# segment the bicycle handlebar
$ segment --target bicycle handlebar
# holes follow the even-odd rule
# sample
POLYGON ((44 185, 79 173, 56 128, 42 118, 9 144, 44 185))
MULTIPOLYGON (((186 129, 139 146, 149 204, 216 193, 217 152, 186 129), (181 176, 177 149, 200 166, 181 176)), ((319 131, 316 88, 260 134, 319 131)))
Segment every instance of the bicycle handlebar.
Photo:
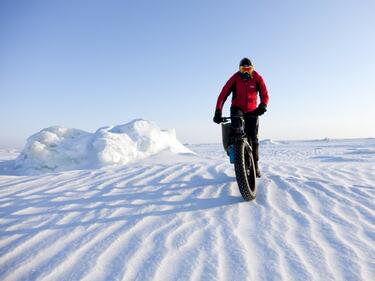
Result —
MULTIPOLYGON (((244 116, 242 115, 236 115, 238 116, 223 117, 222 118, 223 121, 228 121, 232 119, 239 118, 244 118, 244 116)), ((251 116, 257 117, 257 115, 253 115, 251 116)))
POLYGON ((223 122, 224 121, 226 121, 236 118, 241 118, 241 116, 234 116, 230 117, 222 117, 223 122))
MULTIPOLYGON (((220 118, 224 121, 227 121, 233 119, 239 118, 243 118, 246 116, 240 115, 234 115, 236 116, 222 117, 220 118)), ((254 116, 256 116, 255 114, 254 116)))

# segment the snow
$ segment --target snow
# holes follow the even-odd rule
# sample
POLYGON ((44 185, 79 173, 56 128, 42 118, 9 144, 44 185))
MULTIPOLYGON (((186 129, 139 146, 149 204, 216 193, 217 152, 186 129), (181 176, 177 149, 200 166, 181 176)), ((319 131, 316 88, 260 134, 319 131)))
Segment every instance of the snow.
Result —
MULTIPOLYGON (((102 165, 98 168, 16 176, 12 172, 10 166, 17 156, 14 150, 0 150, 0 280, 375 280, 375 139, 293 141, 261 142, 261 169, 263 176, 258 182, 257 198, 251 202, 243 202, 234 177, 233 166, 229 163, 221 144, 187 145, 196 154, 176 153, 174 149, 150 150, 154 145, 151 140, 159 138, 161 130, 150 133, 150 123, 136 123, 104 128, 91 135, 81 131, 57 128, 46 130, 42 135, 30 138, 44 145, 31 148, 31 140, 26 152, 35 151, 42 163, 65 165, 67 159, 76 155, 69 145, 88 148, 77 161, 79 168, 92 151, 105 151, 104 147, 114 148, 99 163, 115 163, 117 158, 133 160, 115 165, 102 165), (121 144, 131 144, 134 150, 123 151, 121 144), (97 142, 97 149, 85 146, 87 136, 87 144, 97 142), (51 151, 65 152, 60 155, 51 151)), ((170 147, 170 139, 166 137, 164 147, 170 147)))
POLYGON ((269 139, 263 139, 265 140, 261 140, 260 143, 260 144, 265 145, 279 145, 280 143, 280 142, 273 140, 269 139))
POLYGON ((161 130, 157 125, 152 122, 140 119, 137 119, 123 125, 103 127, 99 129, 93 134, 78 129, 68 128, 57 126, 46 128, 28 138, 26 145, 22 152, 15 161, 15 171, 19 174, 37 174, 54 171, 62 171, 80 169, 99 168, 105 166, 119 164, 124 164, 146 158, 150 156, 166 150, 176 154, 186 153, 190 154, 194 153, 177 141, 175 130, 161 130))

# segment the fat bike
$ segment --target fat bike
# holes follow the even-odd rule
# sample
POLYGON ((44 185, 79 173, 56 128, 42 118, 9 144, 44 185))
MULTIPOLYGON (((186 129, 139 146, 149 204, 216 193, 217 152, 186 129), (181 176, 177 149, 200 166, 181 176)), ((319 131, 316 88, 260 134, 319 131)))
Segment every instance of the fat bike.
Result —
POLYGON ((252 152, 252 148, 244 130, 245 124, 244 120, 242 116, 234 116, 230 117, 223 117, 222 127, 223 146, 229 157, 230 161, 234 166, 236 178, 240 193, 245 201, 250 201, 256 198, 256 177, 254 161, 252 152), (240 124, 240 126, 233 127, 232 125, 234 118, 236 124, 240 124))

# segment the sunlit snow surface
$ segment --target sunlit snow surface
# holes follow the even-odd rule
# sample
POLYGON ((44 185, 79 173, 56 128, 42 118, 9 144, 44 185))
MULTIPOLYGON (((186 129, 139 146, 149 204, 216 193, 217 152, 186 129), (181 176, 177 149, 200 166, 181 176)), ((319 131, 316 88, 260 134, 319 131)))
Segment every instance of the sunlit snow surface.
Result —
POLYGON ((355 140, 276 141, 266 140, 261 143, 261 168, 263 175, 258 185, 257 199, 251 202, 243 202, 236 183, 233 169, 219 144, 187 145, 198 155, 173 153, 166 151, 123 165, 29 176, 12 176, 8 166, 17 156, 17 151, 0 150, 0 280, 375 280, 375 139, 355 140))

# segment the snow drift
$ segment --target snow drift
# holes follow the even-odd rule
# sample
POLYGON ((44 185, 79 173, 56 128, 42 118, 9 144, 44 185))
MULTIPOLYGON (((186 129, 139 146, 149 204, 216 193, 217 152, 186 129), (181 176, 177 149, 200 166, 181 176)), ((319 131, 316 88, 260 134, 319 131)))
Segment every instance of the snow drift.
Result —
POLYGON ((163 151, 168 151, 175 154, 187 153, 192 154, 194 153, 183 145, 177 140, 175 130, 161 130, 157 125, 152 122, 141 119, 137 119, 123 125, 111 126, 100 128, 94 133, 90 133, 77 129, 68 128, 57 126, 46 128, 28 138, 27 142, 23 150, 17 158, 15 162, 15 166, 17 170, 22 171, 28 174, 52 171, 60 171, 76 169, 96 168, 116 164, 125 164, 137 160, 143 159, 163 151))

